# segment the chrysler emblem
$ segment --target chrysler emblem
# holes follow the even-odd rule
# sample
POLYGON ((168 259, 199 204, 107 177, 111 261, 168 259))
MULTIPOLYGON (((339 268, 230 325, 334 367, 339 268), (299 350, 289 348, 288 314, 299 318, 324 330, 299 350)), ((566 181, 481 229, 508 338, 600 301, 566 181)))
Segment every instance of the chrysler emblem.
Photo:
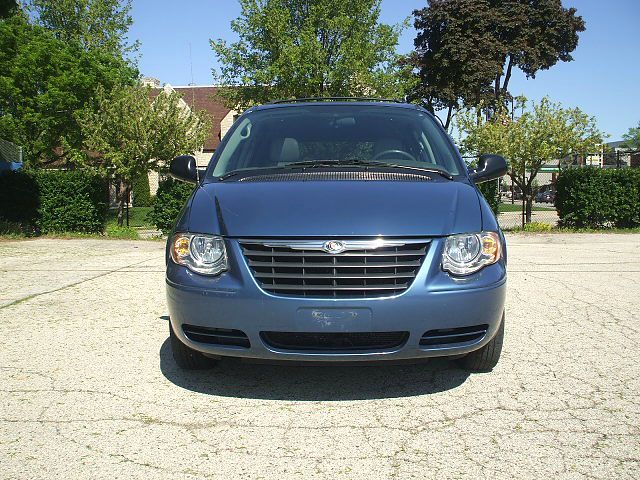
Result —
POLYGON ((333 254, 338 254, 343 252, 347 249, 346 248, 343 242, 334 240, 330 240, 332 241, 328 241, 323 244, 323 250, 328 253, 333 254))

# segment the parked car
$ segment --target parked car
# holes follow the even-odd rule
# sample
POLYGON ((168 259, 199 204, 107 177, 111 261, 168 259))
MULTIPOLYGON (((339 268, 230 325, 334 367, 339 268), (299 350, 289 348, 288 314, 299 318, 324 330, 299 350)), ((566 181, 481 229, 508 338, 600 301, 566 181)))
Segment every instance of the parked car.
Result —
POLYGON ((204 368, 222 356, 301 361, 366 361, 453 356, 470 370, 491 370, 499 360, 503 340, 506 285, 506 251, 504 238, 493 214, 475 184, 504 176, 507 162, 497 155, 482 155, 477 170, 468 170, 450 138, 430 113, 420 107, 387 101, 356 101, 320 99, 270 104, 249 109, 234 124, 217 149, 206 171, 198 171, 194 157, 183 156, 173 159, 169 172, 176 178, 197 184, 167 242, 166 284, 170 321, 170 338, 175 361, 182 368, 204 368))
POLYGON ((541 191, 537 193, 535 197, 535 201, 541 203, 554 203, 555 199, 555 192, 551 190, 544 190, 546 191, 541 191))

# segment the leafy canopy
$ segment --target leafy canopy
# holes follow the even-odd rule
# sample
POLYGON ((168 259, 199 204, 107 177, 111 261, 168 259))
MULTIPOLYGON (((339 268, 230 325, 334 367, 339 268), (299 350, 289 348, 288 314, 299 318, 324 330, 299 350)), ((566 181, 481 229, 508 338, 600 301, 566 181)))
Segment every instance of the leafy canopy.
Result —
POLYGON ((627 133, 623 134, 624 146, 631 149, 640 149, 640 121, 637 127, 633 128, 629 128, 627 133))
POLYGON ((164 169, 171 159, 180 154, 193 153, 201 147, 210 128, 210 120, 204 112, 193 112, 175 91, 162 91, 152 100, 150 87, 135 85, 116 85, 111 91, 107 91, 102 87, 98 87, 96 95, 97 109, 86 109, 78 113, 77 117, 85 137, 86 150, 100 153, 99 161, 88 156, 77 158, 86 164, 116 175, 128 183, 133 179, 152 170, 164 169))
POLYGON ((489 105, 495 109, 497 104, 509 96, 508 87, 513 68, 519 68, 528 77, 534 77, 538 71, 551 68, 559 61, 567 62, 573 60, 571 54, 578 45, 578 33, 585 30, 585 24, 574 8, 564 8, 560 0, 429 0, 426 8, 414 11, 416 28, 418 32, 415 42, 416 52, 413 58, 420 80, 413 96, 422 99, 429 110, 451 107, 489 105))
POLYGON ((53 161, 68 156, 69 152, 82 149, 82 137, 74 112, 92 105, 96 85, 102 85, 109 88, 116 83, 131 82, 136 74, 126 61, 102 50, 86 51, 78 43, 62 41, 41 26, 30 24, 22 13, 18 13, 0 22, 0 130, 2 137, 24 147, 26 163, 31 166, 53 161))
POLYGON ((128 44, 127 33, 133 22, 130 12, 132 0, 27 0, 28 9, 33 11, 39 24, 53 33, 55 37, 66 42, 78 43, 86 50, 102 49, 114 55, 121 56, 138 48, 138 43, 128 44))
POLYGON ((280 98, 327 96, 396 96, 399 92, 395 50, 402 27, 379 23, 380 0, 240 0, 242 14, 230 24, 240 40, 231 44, 221 39, 211 41, 212 48, 221 65, 214 75, 220 83, 228 87, 222 91, 230 106, 242 108, 280 98))
POLYGON ((539 170, 546 163, 558 162, 573 154, 585 154, 595 151, 602 142, 603 134, 597 128, 594 118, 587 115, 578 108, 563 108, 561 104, 553 102, 545 96, 539 103, 528 103, 522 98, 522 115, 512 121, 506 110, 502 110, 488 121, 473 110, 466 110, 459 115, 457 121, 459 131, 464 137, 460 143, 465 153, 479 154, 492 153, 502 155, 509 163, 509 174, 514 182, 525 192, 529 192, 539 170))

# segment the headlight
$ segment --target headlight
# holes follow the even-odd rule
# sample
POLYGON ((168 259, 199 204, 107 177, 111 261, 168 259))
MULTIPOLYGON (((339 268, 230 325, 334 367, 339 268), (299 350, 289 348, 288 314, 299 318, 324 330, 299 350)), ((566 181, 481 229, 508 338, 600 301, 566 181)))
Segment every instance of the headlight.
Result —
POLYGON ((216 236, 197 234, 179 233, 173 236, 171 247, 171 258, 176 263, 187 267, 194 272, 206 275, 217 275, 228 268, 226 251, 224 241, 221 237, 216 236))
POLYGON ((467 275, 478 271, 485 266, 495 263, 500 259, 502 251, 500 239, 499 235, 494 232, 480 232, 482 233, 463 234, 450 236, 446 240, 442 257, 442 269, 454 275, 467 275))

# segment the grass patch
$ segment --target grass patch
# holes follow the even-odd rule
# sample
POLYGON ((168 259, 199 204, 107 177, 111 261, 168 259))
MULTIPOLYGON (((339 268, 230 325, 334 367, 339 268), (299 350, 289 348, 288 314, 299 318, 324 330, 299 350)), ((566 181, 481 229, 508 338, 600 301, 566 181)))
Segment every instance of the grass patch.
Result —
MULTIPOLYGON (((509 203, 503 203, 505 202, 499 204, 499 213, 508 212, 522 212, 522 203, 517 202, 513 204, 509 203)), ((532 211, 552 211, 556 209, 552 205, 546 206, 532 205, 532 211)))
MULTIPOLYGON (((133 207, 129 209, 129 227, 134 228, 155 229, 155 227, 148 217, 149 213, 152 211, 152 207, 133 207)), ((106 228, 108 230, 110 226, 117 226, 117 209, 110 209, 107 215, 106 228)), ((126 209, 123 213, 123 225, 126 225, 126 209)))
POLYGON ((110 224, 106 226, 105 232, 107 237, 117 239, 138 239, 139 237, 138 232, 132 227, 127 227, 125 226, 121 227, 115 225, 110 224))

